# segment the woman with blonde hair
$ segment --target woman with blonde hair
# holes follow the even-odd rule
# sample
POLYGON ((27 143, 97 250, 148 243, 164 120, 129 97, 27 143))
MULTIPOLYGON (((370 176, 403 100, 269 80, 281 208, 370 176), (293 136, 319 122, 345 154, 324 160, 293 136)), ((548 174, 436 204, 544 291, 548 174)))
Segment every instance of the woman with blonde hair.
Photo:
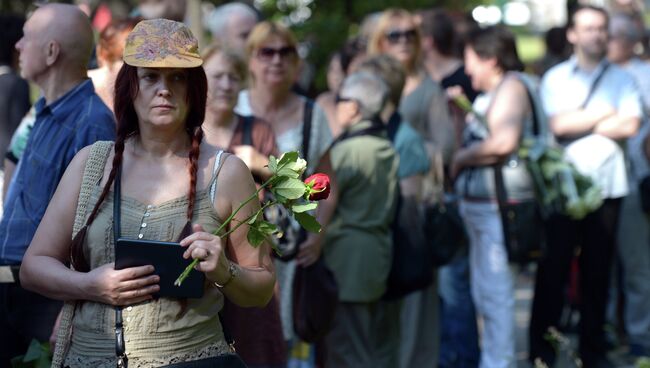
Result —
MULTIPOLYGON (((269 155, 278 155, 274 133, 268 123, 256 117, 239 115, 234 112, 239 92, 245 87, 247 78, 247 66, 242 56, 238 53, 222 46, 218 43, 212 43, 202 54, 207 78, 208 88, 206 114, 202 127, 204 132, 203 151, 217 153, 222 149, 235 154, 247 164, 258 185, 271 175, 266 167, 269 155)), ((238 353, 249 367, 261 368, 282 367, 286 365, 286 345, 278 342, 284 341, 278 303, 275 297, 263 308, 242 308, 226 299, 222 313, 224 326, 232 335, 238 353)))
MULTIPOLYGON (((311 100, 294 92, 293 87, 297 79, 300 63, 297 40, 289 29, 277 23, 266 21, 256 25, 251 32, 247 41, 246 50, 250 80, 249 88, 240 93, 238 104, 235 110, 238 114, 261 117, 267 121, 272 128, 280 152, 298 150, 308 163, 307 174, 313 173, 323 155, 333 140, 326 116, 322 108, 311 100)), ((291 303, 293 276, 297 265, 308 266, 314 263, 320 257, 321 245, 320 234, 309 234, 305 241, 298 245, 299 251, 295 260, 284 261, 276 260, 276 266, 280 295, 280 308, 285 340, 290 342, 294 340, 291 303)), ((285 238, 294 230, 300 229, 296 222, 282 230, 285 238)))
POLYGON ((386 53, 401 62, 406 71, 406 80, 399 109, 405 120, 409 122, 435 149, 443 153, 446 163, 451 156, 454 144, 452 127, 444 93, 440 86, 430 78, 423 65, 421 47, 421 34, 412 14, 402 9, 387 9, 381 15, 373 32, 368 44, 368 56, 386 53))

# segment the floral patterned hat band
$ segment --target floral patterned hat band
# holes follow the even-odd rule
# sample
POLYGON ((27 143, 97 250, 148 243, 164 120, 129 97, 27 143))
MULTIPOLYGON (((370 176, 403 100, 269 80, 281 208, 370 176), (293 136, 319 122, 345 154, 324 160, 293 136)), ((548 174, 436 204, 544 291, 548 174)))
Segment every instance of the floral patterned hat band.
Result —
POLYGON ((123 61, 131 66, 157 68, 186 68, 199 67, 203 62, 198 51, 198 42, 188 27, 182 23, 165 19, 154 19, 140 21, 128 36, 123 54, 123 61))

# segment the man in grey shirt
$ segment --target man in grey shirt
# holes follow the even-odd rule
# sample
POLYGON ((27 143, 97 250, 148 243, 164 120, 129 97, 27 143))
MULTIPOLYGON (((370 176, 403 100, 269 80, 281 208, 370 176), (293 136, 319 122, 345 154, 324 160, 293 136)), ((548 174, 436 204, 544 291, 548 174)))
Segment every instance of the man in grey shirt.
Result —
POLYGON ((636 133, 642 116, 640 98, 633 79, 628 73, 605 59, 608 40, 608 14, 601 8, 581 5, 571 16, 566 38, 574 46, 574 56, 548 71, 542 80, 541 95, 551 128, 557 139, 566 147, 565 156, 581 173, 590 177, 600 188, 605 202, 599 209, 578 221, 559 215, 551 216, 547 222, 547 253, 538 266, 530 329, 530 360, 540 359, 551 367, 555 359, 554 349, 544 337, 549 327, 558 325, 564 303, 564 290, 576 244, 580 246, 580 338, 579 351, 585 367, 609 367, 603 329, 607 301, 610 270, 615 248, 618 221, 622 198, 628 194, 627 175, 623 151, 619 144, 636 133))
MULTIPOLYGON (((639 183, 650 174, 650 166, 643 148, 643 143, 650 129, 650 123, 645 119, 638 134, 627 140, 627 154, 630 164, 629 176, 630 184, 630 193, 623 201, 618 238, 618 255, 622 272, 614 272, 622 278, 620 284, 625 299, 624 308, 624 325, 629 338, 630 354, 634 356, 650 356, 650 282, 650 226, 647 218, 642 212, 638 187, 639 183)), ((619 14, 612 17, 610 24, 610 39, 608 47, 608 59, 621 67, 632 75, 639 89, 642 99, 645 116, 650 109, 650 65, 635 56, 634 49, 637 44, 642 41, 643 26, 626 14, 619 14)), ((615 304, 617 300, 610 300, 610 306, 615 304)))

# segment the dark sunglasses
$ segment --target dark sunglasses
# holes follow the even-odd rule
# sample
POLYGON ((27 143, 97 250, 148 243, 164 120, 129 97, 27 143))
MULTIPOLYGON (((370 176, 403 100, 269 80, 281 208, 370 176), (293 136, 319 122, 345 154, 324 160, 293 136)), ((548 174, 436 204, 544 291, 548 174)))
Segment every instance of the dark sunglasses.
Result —
POLYGON ((393 30, 386 33, 385 36, 388 41, 393 44, 397 43, 403 38, 408 42, 414 41, 417 33, 415 29, 409 29, 403 31, 397 30, 393 30))
POLYGON ((267 47, 259 48, 256 54, 259 59, 263 61, 270 61, 274 59, 275 55, 279 55, 280 59, 285 59, 289 57, 294 57, 297 55, 297 51, 295 47, 290 46, 286 46, 278 49, 267 47))
POLYGON ((336 94, 335 99, 335 104, 339 104, 341 102, 345 102, 354 101, 354 99, 345 97, 343 97, 339 94, 336 94))

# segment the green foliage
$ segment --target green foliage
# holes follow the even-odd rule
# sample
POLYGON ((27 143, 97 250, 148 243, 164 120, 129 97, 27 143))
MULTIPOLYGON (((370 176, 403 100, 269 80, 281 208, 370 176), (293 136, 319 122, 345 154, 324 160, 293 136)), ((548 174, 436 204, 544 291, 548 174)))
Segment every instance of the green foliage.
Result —
POLYGON ((643 357, 638 360, 635 365, 638 368, 650 368, 650 358, 648 357, 643 357))
MULTIPOLYGON (((259 247, 266 239, 277 252, 277 248, 270 236, 280 231, 277 226, 264 220, 263 215, 264 208, 281 205, 290 212, 298 222, 302 226, 308 231, 316 233, 320 232, 321 226, 314 217, 306 212, 314 209, 318 206, 316 202, 309 201, 309 195, 313 190, 312 186, 305 183, 299 179, 306 169, 307 163, 304 159, 300 158, 298 152, 292 151, 283 154, 279 159, 273 156, 269 157, 268 167, 272 174, 270 178, 236 208, 214 233, 220 237, 225 238, 244 224, 248 224, 247 241, 254 247, 259 247), (270 191, 274 196, 274 200, 268 201, 255 212, 247 216, 245 220, 235 220, 237 224, 226 231, 228 224, 234 220, 236 214, 250 202, 258 200, 260 191, 265 189, 270 191)), ((200 260, 194 259, 179 276, 173 284, 179 287, 200 260)))
MULTIPOLYGON (((489 2, 485 0, 391 0, 355 1, 351 0, 315 0, 306 5, 311 15, 307 20, 295 23, 291 27, 300 41, 310 44, 307 61, 316 68, 315 88, 320 91, 326 89, 326 74, 327 64, 331 55, 343 46, 346 40, 350 37, 356 35, 359 26, 365 16, 389 8, 398 7, 413 11, 420 9, 439 7, 454 11, 468 11, 477 5, 489 2)), ((278 20, 291 20, 291 15, 300 12, 306 1, 282 0, 263 0, 255 3, 261 3, 261 11, 267 19, 278 20)))
POLYGON ((41 343, 34 338, 31 342, 25 355, 13 358, 11 362, 13 368, 49 368, 51 365, 51 352, 49 342, 41 343))
POLYGON ((601 206, 603 200, 600 189, 590 178, 579 173, 573 165, 564 159, 562 147, 550 146, 540 140, 524 139, 518 152, 520 157, 526 160, 528 168, 533 178, 538 195, 544 207, 557 210, 577 220, 581 219, 601 206))

